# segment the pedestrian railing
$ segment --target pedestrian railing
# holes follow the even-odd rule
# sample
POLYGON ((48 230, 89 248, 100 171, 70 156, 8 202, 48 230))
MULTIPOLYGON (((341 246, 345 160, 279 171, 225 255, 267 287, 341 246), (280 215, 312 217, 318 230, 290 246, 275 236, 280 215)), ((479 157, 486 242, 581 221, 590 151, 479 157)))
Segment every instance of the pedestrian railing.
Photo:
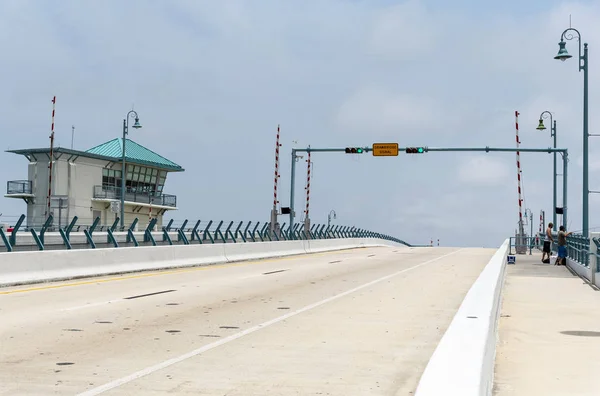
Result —
MULTIPOLYGON (((597 262, 600 261, 600 240, 597 241, 598 245, 594 244, 592 250, 590 250, 590 243, 593 242, 590 238, 586 238, 581 234, 572 234, 567 237, 567 257, 573 261, 585 267, 589 267, 590 259, 590 252, 593 251, 593 254, 598 258, 597 262)), ((542 251, 545 238, 545 233, 539 233, 532 237, 523 237, 519 236, 510 238, 510 249, 509 254, 512 254, 512 248, 516 251, 518 247, 524 247, 528 249, 528 253, 531 254, 533 249, 542 251), (518 240, 527 241, 522 243, 517 243, 518 240)), ((554 242, 551 245, 551 252, 555 254, 558 249, 557 241, 558 237, 557 233, 553 233, 554 242)))
POLYGON ((41 250, 53 249, 94 248, 102 247, 113 248, 124 246, 150 246, 184 244, 246 243, 253 242, 345 238, 378 238, 410 246, 407 242, 391 236, 351 226, 314 224, 307 230, 302 222, 291 228, 284 223, 276 232, 271 232, 270 222, 203 221, 199 220, 192 222, 185 220, 176 227, 172 219, 161 230, 157 230, 157 218, 152 219, 144 230, 139 231, 137 218, 127 227, 119 227, 119 218, 116 218, 112 226, 100 225, 101 218, 96 218, 91 225, 77 224, 79 218, 75 217, 63 227, 57 227, 51 215, 43 225, 24 227, 25 215, 21 215, 15 226, 6 231, 0 229, 0 243, 9 253, 25 245, 41 250), (32 244, 23 242, 25 235, 32 244))

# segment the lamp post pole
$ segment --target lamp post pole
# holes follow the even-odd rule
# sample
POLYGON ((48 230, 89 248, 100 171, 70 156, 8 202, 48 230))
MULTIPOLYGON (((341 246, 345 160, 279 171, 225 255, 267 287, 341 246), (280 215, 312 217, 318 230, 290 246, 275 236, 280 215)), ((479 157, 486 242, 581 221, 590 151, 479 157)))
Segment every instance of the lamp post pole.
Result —
POLYGON ((328 216, 328 228, 330 225, 332 217, 332 213, 333 215, 333 219, 336 219, 337 214, 336 214, 335 210, 332 209, 329 213, 328 216))
POLYGON ((126 179, 126 137, 128 133, 129 122, 129 118, 133 115, 135 118, 135 122, 133 128, 137 129, 141 128, 139 121, 139 117, 137 113, 133 109, 127 113, 126 117, 123 121, 122 161, 121 188, 121 194, 120 211, 121 217, 120 219, 121 229, 124 229, 124 218, 125 214, 124 205, 125 201, 126 179))
POLYGON ((567 51, 565 39, 570 40, 576 37, 579 43, 579 55, 578 59, 579 63, 578 70, 584 72, 583 109, 583 180, 582 227, 582 235, 587 238, 589 235, 589 228, 588 224, 589 218, 589 171, 588 148, 589 135, 588 128, 588 43, 583 43, 583 54, 582 56, 581 35, 578 30, 570 27, 562 32, 559 44, 559 53, 553 58, 564 61, 572 57, 567 51), (577 33, 575 37, 571 32, 577 33))
MULTIPOLYGON (((557 202, 557 154, 555 151, 553 154, 553 224, 556 225, 557 223, 557 216, 556 212, 557 202)), ((553 118, 552 113, 548 111, 545 111, 541 113, 537 130, 545 130, 546 128, 543 123, 543 119, 549 117, 551 126, 550 128, 551 132, 551 137, 554 137, 553 143, 554 143, 553 147, 557 148, 556 122, 553 118)))

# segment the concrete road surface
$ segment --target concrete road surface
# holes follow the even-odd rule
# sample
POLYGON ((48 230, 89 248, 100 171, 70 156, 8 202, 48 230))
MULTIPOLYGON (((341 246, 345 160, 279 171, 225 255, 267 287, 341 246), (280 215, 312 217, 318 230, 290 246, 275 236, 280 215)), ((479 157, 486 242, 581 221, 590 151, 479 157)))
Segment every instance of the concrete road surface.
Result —
POLYGON ((494 396, 527 396, 532 395, 555 396, 596 396, 600 394, 598 378, 600 363, 598 356, 600 349, 600 293, 592 288, 580 278, 563 266, 541 263, 541 253, 537 252, 532 255, 518 255, 516 265, 508 265, 499 328, 499 338, 496 356, 494 396))
POLYGON ((255 395, 411 395, 426 364, 469 288, 494 253, 493 249, 420 248, 367 248, 276 259, 90 279, 13 288, 0 289, 0 395, 255 395))

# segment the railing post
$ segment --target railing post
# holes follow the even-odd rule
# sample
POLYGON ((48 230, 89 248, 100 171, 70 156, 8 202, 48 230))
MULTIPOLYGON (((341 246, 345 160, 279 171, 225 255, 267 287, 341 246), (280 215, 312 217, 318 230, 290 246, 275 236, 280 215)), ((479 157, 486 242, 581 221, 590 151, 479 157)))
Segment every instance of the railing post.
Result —
MULTIPOLYGON (((220 231, 220 228, 223 223, 223 221, 222 220, 217 229, 217 231, 221 237, 223 243, 227 243, 227 236, 229 232, 232 225, 233 225, 233 221, 231 221, 224 234, 220 231)), ((216 238, 216 233, 215 236, 216 238)))
POLYGON ((40 238, 38 236, 36 232, 32 227, 30 230, 30 231, 37 245, 39 250, 42 251, 44 250, 44 245, 40 238))
POLYGON ((0 237, 4 243, 5 246, 7 250, 7 252, 12 252, 12 246, 9 240, 9 239, 4 232, 3 229, 0 228, 0 237))
POLYGON ((335 238, 339 238, 340 236, 340 226, 335 226, 333 229, 333 237, 335 238))
POLYGON ((17 222, 13 228, 13 229, 10 236, 10 245, 14 247, 15 246, 17 245, 16 240, 17 233, 22 224, 26 217, 23 213, 17 222))
POLYGON ((133 221, 131 225, 128 227, 126 239, 126 243, 129 243, 133 241, 135 247, 138 247, 139 245, 136 238, 135 239, 134 231, 139 219, 136 217, 133 221))
POLYGON ((152 233, 152 231, 154 228, 158 220, 154 217, 149 223, 144 233, 144 242, 151 242, 153 246, 157 246, 156 242, 152 233))
POLYGON ((198 220, 195 225, 193 229, 192 229, 190 241, 194 241, 196 237, 198 239, 200 244, 203 242, 197 232, 197 230, 201 222, 201 220, 198 220))
POLYGON ((268 233, 266 229, 265 232, 263 236, 263 237, 267 236, 265 237, 270 241, 272 241, 272 236, 270 231, 271 227, 271 222, 267 222, 269 223, 266 223, 266 227, 269 231, 268 233))
POLYGON ((95 229, 100 221, 100 217, 97 217, 92 224, 89 229, 85 229, 84 232, 85 235, 88 243, 91 247, 93 249, 97 248, 93 240, 93 233, 95 229))
POLYGON ((269 223, 265 223, 262 228, 260 232, 259 231, 259 236, 261 240, 261 242, 264 242, 264 237, 265 231, 269 225, 269 223))
MULTIPOLYGON (((184 230, 182 231, 185 232, 185 227, 187 226, 188 220, 186 219, 181 226, 181 227, 178 228, 178 231, 184 230)), ((182 233, 178 232, 178 241, 183 241, 185 245, 186 244, 189 244, 189 242, 187 243, 184 242, 188 239, 186 237, 185 240, 182 239, 181 234, 182 233)))
POLYGON ((214 239, 209 230, 209 229, 213 222, 214 221, 210 220, 204 231, 203 238, 203 240, 207 240, 206 239, 207 234, 212 244, 213 243, 214 245, 214 239))
POLYGON ((250 226, 252 223, 252 221, 249 221, 246 226, 241 236, 245 244, 247 241, 246 237, 248 232, 248 230, 250 226))
POLYGON ((164 226, 162 227, 163 235, 163 242, 166 241, 167 241, 169 245, 173 245, 173 243, 170 237, 169 232, 166 226, 164 226))
POLYGON ((286 240, 288 240, 288 236, 285 231, 286 223, 284 222, 282 226, 280 228, 280 235, 281 239, 286 240))
POLYGON ((67 250, 71 250, 72 246, 70 242, 70 234, 78 219, 78 218, 79 217, 75 216, 74 217, 69 225, 64 230, 60 228, 59 227, 59 232, 63 241, 64 244, 67 249, 67 250))
POLYGON ((318 227, 318 224, 314 223, 311 226, 310 231, 311 239, 315 239, 315 231, 318 227))
POLYGON ((234 243, 237 243, 237 238, 240 229, 243 223, 241 220, 237 227, 235 231, 235 232, 232 233, 230 230, 230 233, 231 237, 234 243))
POLYGON ((118 227, 119 223, 120 220, 118 216, 117 216, 111 227, 110 226, 107 230, 108 238, 108 243, 112 242, 113 246, 117 249, 119 247, 118 243, 113 233, 116 229, 118 227))
POLYGON ((589 237, 590 241, 589 248, 589 261, 590 277, 590 281, 591 285, 595 285, 595 281, 596 273, 598 269, 598 252, 599 242, 597 237, 600 236, 600 233, 592 232, 589 237))
POLYGON ((255 236, 256 234, 256 232, 260 224, 260 222, 257 222, 257 223, 254 228, 250 236, 251 236, 252 241, 255 242, 256 242, 255 236))
MULTIPOLYGON (((40 231, 39 238, 43 245, 45 242, 45 234, 48 228, 49 228, 53 221, 53 216, 51 215, 49 215, 45 222, 40 231)), ((43 250, 43 247, 42 249, 39 250, 43 250)))
POLYGON ((184 232, 180 227, 178 230, 178 241, 182 241, 184 244, 185 245, 189 245, 190 243, 186 236, 184 232))

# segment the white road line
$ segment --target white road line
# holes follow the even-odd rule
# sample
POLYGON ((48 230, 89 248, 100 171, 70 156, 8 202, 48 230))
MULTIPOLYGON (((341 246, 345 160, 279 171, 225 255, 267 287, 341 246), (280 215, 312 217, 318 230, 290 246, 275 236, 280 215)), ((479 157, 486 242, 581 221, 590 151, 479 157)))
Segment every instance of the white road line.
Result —
POLYGON ((68 308, 64 308, 59 311, 73 311, 88 308, 104 305, 109 304, 125 301, 122 299, 116 299, 114 300, 107 301, 77 306, 68 308))
POLYGON ((424 262, 414 266, 396 272, 369 282, 354 288, 304 307, 247 329, 215 342, 209 344, 175 358, 170 359, 146 368, 127 376, 113 381, 103 385, 81 393, 76 396, 91 396, 100 394, 128 383, 155 372, 193 357, 257 331, 292 317, 343 297, 365 288, 369 287, 404 273, 434 262, 459 252, 464 249, 462 248, 455 251, 424 262))

